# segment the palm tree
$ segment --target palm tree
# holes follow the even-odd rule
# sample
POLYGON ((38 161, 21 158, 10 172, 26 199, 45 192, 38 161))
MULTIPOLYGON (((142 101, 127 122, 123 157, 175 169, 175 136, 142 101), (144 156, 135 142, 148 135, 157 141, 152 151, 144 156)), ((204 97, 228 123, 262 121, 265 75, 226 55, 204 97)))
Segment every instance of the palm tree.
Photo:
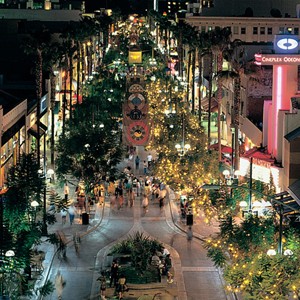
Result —
POLYGON ((101 36, 102 43, 102 47, 103 51, 102 54, 102 58, 105 56, 109 38, 109 28, 113 21, 117 22, 115 21, 120 17, 115 11, 113 15, 114 20, 109 16, 107 14, 103 14, 99 17, 96 18, 96 25, 98 25, 98 31, 99 39, 101 36))
POLYGON ((54 138, 55 134, 54 129, 55 129, 54 122, 54 110, 55 106, 56 84, 56 77, 54 73, 54 67, 57 63, 59 61, 60 53, 60 45, 57 43, 53 43, 47 48, 45 48, 44 63, 44 67, 45 69, 48 74, 50 81, 50 98, 51 120, 51 164, 54 164, 54 142, 55 144, 54 138))
POLYGON ((194 94, 195 76, 196 52, 197 40, 197 33, 196 29, 188 24, 186 24, 183 36, 183 42, 187 45, 189 49, 188 53, 187 76, 187 101, 189 104, 190 85, 190 81, 192 84, 192 113, 196 112, 195 111, 195 96, 194 94))
POLYGON ((240 155, 239 146, 239 125, 240 109, 241 97, 240 93, 241 85, 241 77, 248 64, 245 58, 245 50, 240 40, 235 40, 230 43, 228 49, 224 53, 224 58, 229 62, 231 66, 231 70, 229 72, 225 72, 225 76, 233 78, 234 82, 234 89, 233 112, 233 116, 234 138, 234 151, 235 157, 234 162, 234 169, 239 171, 239 159, 240 155))
MULTIPOLYGON (((208 54, 208 50, 210 47, 210 43, 207 32, 199 32, 197 37, 195 41, 196 45, 197 56, 198 74, 198 85, 200 89, 202 85, 202 65, 203 57, 208 54)), ((199 92, 199 98, 198 102, 199 102, 198 114, 199 120, 199 124, 201 124, 202 112, 202 107, 201 109, 202 103, 202 95, 200 90, 199 92)))
POLYGON ((36 89, 37 110, 36 114, 37 118, 37 157, 40 164, 40 136, 41 138, 40 125, 41 101, 43 89, 43 53, 50 43, 51 39, 51 35, 49 31, 44 28, 38 28, 32 30, 30 38, 25 39, 23 44, 25 53, 31 56, 33 56, 34 60, 35 87, 36 89))
MULTIPOLYGON (((216 27, 211 33, 210 37, 212 45, 212 50, 213 54, 217 57, 217 74, 221 73, 223 68, 223 53, 228 46, 230 42, 231 31, 230 28, 226 27, 222 28, 218 27, 216 27)), ((218 118, 217 122, 218 130, 218 153, 219 163, 222 159, 221 150, 221 115, 222 93, 222 77, 217 77, 217 87, 218 85, 217 91, 218 113, 218 118)))

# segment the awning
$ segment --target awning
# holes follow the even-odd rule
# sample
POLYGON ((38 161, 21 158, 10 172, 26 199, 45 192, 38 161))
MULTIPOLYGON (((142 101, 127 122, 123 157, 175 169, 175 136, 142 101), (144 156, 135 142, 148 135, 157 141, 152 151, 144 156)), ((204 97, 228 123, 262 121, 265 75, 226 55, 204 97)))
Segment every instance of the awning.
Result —
POLYGON ((298 180, 297 180, 289 186, 287 190, 288 190, 288 191, 299 204, 300 202, 300 179, 298 180))
MULTIPOLYGON (((205 97, 205 98, 201 100, 201 106, 204 111, 208 111, 209 107, 209 101, 208 97, 205 97)), ((213 97, 211 99, 211 112, 216 112, 217 110, 218 104, 217 100, 213 97)))
MULTIPOLYGON (((225 145, 221 145, 221 152, 223 153, 232 154, 233 149, 230 147, 225 145)), ((216 143, 211 145, 210 144, 209 149, 218 150, 218 143, 216 143)))
POLYGON ((18 131, 20 131, 23 126, 25 126, 25 116, 22 116, 17 122, 3 133, 2 138, 2 145, 6 144, 18 131))
POLYGON ((289 192, 285 191, 280 193, 274 195, 274 196, 271 202, 272 202, 272 205, 279 213, 281 209, 282 211, 283 215, 300 215, 300 206, 297 201, 293 198, 289 192))
MULTIPOLYGON (((36 138, 38 138, 38 132, 37 123, 35 123, 30 129, 29 127, 28 133, 35 137, 36 138)), ((47 126, 41 122, 40 123, 40 137, 41 137, 45 134, 47 130, 47 126)))

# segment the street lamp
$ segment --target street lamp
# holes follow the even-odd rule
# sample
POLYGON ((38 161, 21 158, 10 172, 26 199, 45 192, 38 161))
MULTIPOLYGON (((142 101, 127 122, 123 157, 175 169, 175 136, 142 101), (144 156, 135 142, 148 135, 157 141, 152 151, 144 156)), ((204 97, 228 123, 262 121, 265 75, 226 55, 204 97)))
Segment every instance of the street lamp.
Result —
POLYGON ((31 208, 32 206, 33 212, 32 224, 33 226, 36 220, 36 212, 37 208, 39 205, 39 203, 35 200, 31 202, 30 204, 31 208))
MULTIPOLYGON (((46 171, 46 166, 44 166, 44 171, 40 169, 39 168, 38 172, 40 179, 44 181, 43 194, 43 219, 42 230, 42 234, 43 236, 47 236, 48 235, 47 226, 47 211, 46 194, 46 181, 45 183, 46 175, 45 177, 46 171)), ((49 169, 50 173, 53 173, 51 172, 52 170, 54 175, 54 171, 51 169, 49 169)), ((48 175, 48 170, 47 173, 48 175)), ((31 204, 32 206, 32 203, 31 204)))
POLYGON ((240 175, 240 171, 238 170, 234 170, 236 171, 231 172, 228 170, 224 170, 223 172, 224 178, 225 176, 226 185, 229 185, 238 184, 238 176, 240 175))
POLYGON ((185 141, 185 129, 184 114, 182 114, 182 142, 175 145, 176 150, 177 149, 179 156, 184 156, 189 149, 191 148, 190 144, 186 144, 185 141))
MULTIPOLYGON (((6 282, 4 275, 7 271, 8 270, 12 268, 8 265, 8 267, 4 264, 8 263, 2 258, 2 252, 1 254, 0 266, 1 268, 1 276, 0 281, 1 279, 0 294, 0 299, 3 300, 8 300, 10 299, 8 295, 7 296, 8 290, 6 286, 5 288, 5 280, 6 282)), ((13 250, 9 250, 7 251, 6 251, 4 256, 9 259, 15 256, 15 252, 13 250)), ((8 280, 11 280, 9 277, 8 280)))
POLYGON ((48 177, 49 176, 50 182, 51 184, 53 179, 53 184, 55 182, 54 173, 55 173, 53 169, 48 169, 47 172, 48 177))
POLYGON ((157 65, 157 63, 155 58, 150 58, 149 61, 150 66, 153 70, 157 65))

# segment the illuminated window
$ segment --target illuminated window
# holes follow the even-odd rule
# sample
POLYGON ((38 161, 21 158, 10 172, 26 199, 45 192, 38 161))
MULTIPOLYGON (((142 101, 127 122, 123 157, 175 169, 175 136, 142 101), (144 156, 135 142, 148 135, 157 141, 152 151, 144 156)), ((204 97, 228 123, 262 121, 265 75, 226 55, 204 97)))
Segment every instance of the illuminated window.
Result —
POLYGON ((258 27, 253 27, 253 34, 257 35, 258 33, 258 27))
POLYGON ((267 32, 268 35, 272 35, 273 33, 272 27, 268 27, 267 32))
POLYGON ((212 31, 213 27, 212 29, 212 26, 208 26, 208 31, 212 31))
POLYGON ((246 29, 247 28, 243 27, 241 29, 241 34, 246 34, 246 29))

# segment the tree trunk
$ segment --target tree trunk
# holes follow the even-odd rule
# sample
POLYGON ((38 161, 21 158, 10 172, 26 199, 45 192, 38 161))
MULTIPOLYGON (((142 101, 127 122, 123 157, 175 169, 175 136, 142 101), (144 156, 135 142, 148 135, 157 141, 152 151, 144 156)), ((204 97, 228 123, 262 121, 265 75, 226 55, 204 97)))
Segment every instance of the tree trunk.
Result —
POLYGON ((79 41, 77 44, 77 88, 76 92, 77 96, 76 103, 78 106, 79 102, 79 97, 81 82, 80 77, 81 71, 80 67, 81 53, 81 46, 79 41))
POLYGON ((55 76, 53 72, 50 73, 51 92, 51 96, 50 100, 51 104, 51 165, 55 164, 54 163, 54 154, 55 138, 54 140, 55 134, 55 126, 54 121, 55 123, 54 116, 55 103, 55 99, 56 89, 55 91, 56 85, 55 76))
MULTIPOLYGON (((218 110, 217 122, 218 136, 218 159, 220 163, 222 159, 221 138, 221 117, 222 93, 222 79, 219 75, 217 85, 218 84, 217 96, 218 110)), ((217 60, 217 64, 218 74, 220 74, 222 71, 223 57, 221 50, 218 54, 217 60)))
POLYGON ((188 105, 190 105, 189 102, 189 92, 190 80, 191 64, 191 58, 192 54, 190 50, 189 52, 188 57, 187 73, 187 91, 186 89, 187 97, 187 101, 188 105))
POLYGON ((212 97, 212 85, 213 63, 213 59, 211 51, 209 55, 210 56, 209 75, 209 88, 208 105, 208 146, 210 145, 211 139, 211 115, 212 97))
POLYGON ((201 108, 202 102, 202 94, 201 90, 202 82, 202 57, 201 52, 198 48, 198 70, 199 68, 198 77, 199 95, 198 105, 199 105, 198 111, 199 123, 201 126, 202 112, 202 106, 201 108))
POLYGON ((179 63, 178 68, 178 73, 181 78, 183 78, 183 54, 182 37, 182 32, 181 28, 179 32, 178 47, 178 62, 179 60, 178 65, 179 63))
POLYGON ((69 99, 70 97, 69 112, 69 118, 71 122, 72 119, 72 103, 73 89, 72 85, 73 79, 73 56, 71 52, 70 59, 70 63, 69 74, 70 88, 69 99))
POLYGON ((195 76, 196 60, 196 53, 195 49, 193 49, 192 58, 192 114, 195 114, 195 76))
POLYGON ((43 62, 42 55, 42 51, 39 49, 37 49, 37 59, 35 72, 36 88, 37 106, 36 110, 36 114, 37 122, 36 120, 37 128, 37 153, 38 165, 40 168, 40 137, 41 133, 40 126, 41 103, 42 91, 42 82, 43 78, 42 71, 42 66, 43 62))
POLYGON ((65 70, 64 87, 63 104, 63 117, 62 124, 63 122, 62 127, 62 132, 63 138, 65 135, 65 131, 66 115, 66 111, 67 101, 66 97, 67 93, 67 82, 68 72, 68 68, 66 65, 65 70))
POLYGON ((234 121, 235 141, 235 155, 234 168, 235 170, 239 170, 239 126, 240 106, 240 94, 241 78, 239 73, 238 75, 234 81, 234 121))

